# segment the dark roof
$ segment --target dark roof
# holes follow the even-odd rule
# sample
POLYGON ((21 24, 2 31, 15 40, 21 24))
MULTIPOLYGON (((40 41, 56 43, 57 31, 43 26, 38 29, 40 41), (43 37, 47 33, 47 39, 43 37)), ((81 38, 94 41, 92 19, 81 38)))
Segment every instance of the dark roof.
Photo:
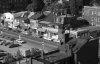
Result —
POLYGON ((54 22, 56 16, 52 13, 48 14, 50 15, 44 16, 46 17, 41 20, 49 22, 54 22))

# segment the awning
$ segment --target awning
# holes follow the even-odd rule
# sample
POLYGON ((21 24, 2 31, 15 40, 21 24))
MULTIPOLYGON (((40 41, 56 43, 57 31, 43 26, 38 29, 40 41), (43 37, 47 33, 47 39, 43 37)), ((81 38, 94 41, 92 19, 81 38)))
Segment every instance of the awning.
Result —
POLYGON ((47 29, 39 28, 36 30, 43 32, 47 31, 45 30, 47 29))

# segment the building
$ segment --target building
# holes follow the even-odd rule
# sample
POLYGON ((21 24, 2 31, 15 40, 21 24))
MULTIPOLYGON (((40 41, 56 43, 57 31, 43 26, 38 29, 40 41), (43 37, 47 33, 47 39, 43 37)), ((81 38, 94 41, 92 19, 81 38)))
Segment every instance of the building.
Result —
POLYGON ((39 36, 45 38, 43 39, 50 40, 56 42, 60 42, 61 39, 62 41, 62 35, 63 37, 62 33, 62 29, 63 31, 62 26, 64 22, 64 17, 65 19, 66 15, 63 15, 57 16, 52 13, 51 13, 47 15, 43 20, 39 22, 38 29, 37 28, 38 34, 39 36))
POLYGON ((30 26, 32 34, 37 34, 38 24, 38 20, 36 20, 30 19, 30 26))
POLYGON ((11 13, 7 12, 7 13, 2 14, 2 22, 4 22, 4 25, 2 26, 6 27, 13 28, 14 15, 11 13))
POLYGON ((8 13, 4 13, 3 16, 2 14, 4 21, 10 22, 13 22, 14 18, 14 15, 12 13, 6 12, 8 13))

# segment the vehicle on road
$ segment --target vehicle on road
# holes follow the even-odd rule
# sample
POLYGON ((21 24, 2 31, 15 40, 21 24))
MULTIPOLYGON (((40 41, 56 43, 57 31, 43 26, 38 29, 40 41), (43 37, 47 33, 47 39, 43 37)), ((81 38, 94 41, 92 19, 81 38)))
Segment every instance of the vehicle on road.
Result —
POLYGON ((18 39, 15 41, 19 44, 23 44, 27 42, 22 40, 23 39, 18 39))

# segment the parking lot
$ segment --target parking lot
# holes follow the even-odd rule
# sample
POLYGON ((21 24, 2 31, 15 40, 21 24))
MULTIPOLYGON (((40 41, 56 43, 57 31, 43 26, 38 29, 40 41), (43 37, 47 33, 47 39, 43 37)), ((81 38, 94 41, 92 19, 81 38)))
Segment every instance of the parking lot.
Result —
MULTIPOLYGON (((12 54, 13 55, 22 47, 29 48, 27 49, 35 48, 42 49, 43 47, 43 46, 40 45, 42 44, 35 44, 29 42, 25 43, 20 45, 22 46, 10 48, 9 47, 4 45, 0 45, 0 49, 12 54)), ((12 38, 4 37, 2 38, 0 38, 0 40, 5 40, 7 42, 11 42, 10 38, 11 39, 12 38)), ((44 52, 47 53, 50 51, 52 50, 48 47, 46 46, 44 46, 44 52)))
MULTIPOLYGON (((7 46, 5 46, 5 43, 10 42, 13 43, 9 38, 1 38, 0 36, 0 40, 1 40, 5 41, 4 45, 3 43, 1 46, 1 41, 0 42, 0 49, 12 54, 15 54, 20 48, 21 47, 28 47, 25 43, 24 45, 11 48, 10 48, 7 46)), ((14 44, 15 44, 16 43, 14 43, 14 44)), ((30 46, 29 45, 29 47, 30 47, 30 46)))
POLYGON ((9 53, 13 54, 17 51, 18 51, 19 48, 17 47, 13 48, 9 48, 5 46, 1 45, 0 44, 0 49, 1 49, 9 53))

